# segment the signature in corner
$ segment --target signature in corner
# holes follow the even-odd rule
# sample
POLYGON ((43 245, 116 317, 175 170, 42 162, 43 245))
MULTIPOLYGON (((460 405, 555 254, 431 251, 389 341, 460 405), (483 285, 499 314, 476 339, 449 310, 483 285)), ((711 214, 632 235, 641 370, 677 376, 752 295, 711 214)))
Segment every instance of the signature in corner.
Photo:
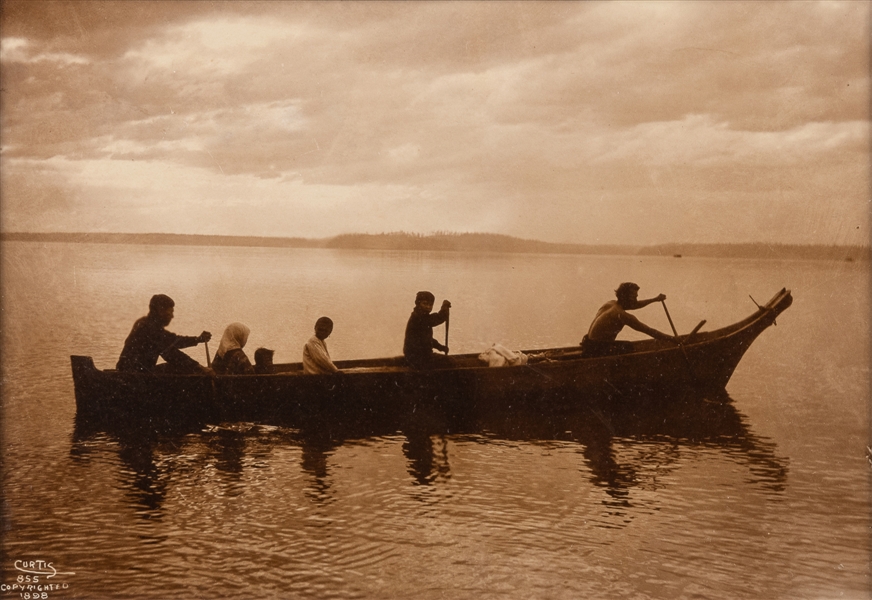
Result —
POLYGON ((14 565, 16 570, 26 573, 40 575, 44 575, 49 578, 59 575, 75 575, 75 573, 69 572, 60 572, 56 570, 51 562, 40 560, 29 560, 31 561, 15 560, 14 565))

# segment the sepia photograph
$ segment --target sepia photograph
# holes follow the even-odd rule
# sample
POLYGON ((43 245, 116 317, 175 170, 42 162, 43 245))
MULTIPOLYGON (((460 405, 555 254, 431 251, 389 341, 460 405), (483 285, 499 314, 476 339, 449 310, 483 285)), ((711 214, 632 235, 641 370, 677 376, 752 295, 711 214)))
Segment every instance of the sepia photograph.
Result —
POLYGON ((862 600, 870 598, 872 434, 870 427, 870 41, 872 1, 655 0, 578 1, 0 0, 0 600, 335 599, 504 600, 862 600))

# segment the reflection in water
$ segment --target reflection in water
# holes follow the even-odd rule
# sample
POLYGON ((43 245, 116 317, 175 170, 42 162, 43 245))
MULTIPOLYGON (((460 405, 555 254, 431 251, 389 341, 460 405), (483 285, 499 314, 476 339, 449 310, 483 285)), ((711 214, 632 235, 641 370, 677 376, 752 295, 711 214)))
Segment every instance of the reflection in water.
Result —
MULTIPOLYGON (((207 448, 211 451, 216 469, 227 477, 229 482, 240 482, 243 468, 243 460, 246 444, 246 430, 242 428, 220 427, 208 428, 203 435, 205 439, 207 448)), ((238 492, 230 491, 231 496, 238 492)))
POLYGON ((615 451, 612 445, 612 434, 604 427, 593 426, 587 430, 582 443, 583 448, 582 453, 591 472, 591 478, 593 484, 604 489, 609 498, 603 502, 608 506, 620 510, 620 507, 629 507, 629 489, 634 486, 637 480, 636 471, 633 465, 628 463, 620 464, 616 458, 615 451))
POLYGON ((252 446, 264 462, 273 446, 288 445, 300 448, 300 468, 312 481, 304 493, 319 504, 336 499, 331 476, 331 460, 339 446, 404 434, 402 449, 413 486, 434 486, 451 479, 449 440, 458 435, 481 444, 508 440, 533 444, 567 443, 576 445, 583 460, 582 472, 596 489, 603 490, 606 513, 620 523, 634 508, 633 490, 656 491, 664 475, 672 471, 687 451, 711 449, 748 469, 747 481, 776 496, 784 492, 787 476, 786 460, 776 455, 774 444, 753 434, 727 393, 703 396, 687 393, 674 397, 639 398, 628 404, 625 397, 597 403, 581 402, 571 408, 543 404, 502 408, 492 405, 469 411, 462 417, 440 413, 434 409, 369 418, 340 418, 337 414, 281 427, 249 424, 227 424, 193 432, 155 432, 147 428, 112 430, 77 421, 70 457, 85 462, 91 444, 107 439, 115 443, 122 468, 119 476, 143 519, 160 518, 168 480, 172 477, 172 462, 155 457, 180 452, 185 434, 201 441, 206 465, 210 464, 224 477, 226 495, 239 495, 245 491, 243 472, 251 462, 252 446))
POLYGON ((119 471, 120 487, 125 490, 139 516, 146 520, 162 518, 161 510, 166 494, 167 483, 172 474, 171 469, 160 467, 157 456, 180 451, 185 432, 157 432, 147 427, 135 426, 108 429, 98 423, 77 417, 73 432, 73 441, 70 454, 73 461, 84 462, 91 452, 91 443, 101 439, 116 445, 121 467, 119 471))
POLYGON ((630 399, 614 398, 565 411, 517 410, 489 413, 477 424, 495 437, 535 443, 551 440, 578 442, 592 485, 604 490, 607 497, 602 501, 611 515, 622 517, 627 509, 633 507, 632 492, 635 488, 658 489, 657 481, 673 469, 685 451, 711 449, 748 468, 748 482, 776 496, 785 491, 787 476, 787 460, 776 456, 774 443, 754 435, 748 427, 746 417, 737 411, 732 400, 725 391, 705 396, 687 391, 677 395, 630 399))
POLYGON ((301 469, 312 477, 312 485, 304 491, 308 497, 319 503, 329 502, 332 496, 329 468, 329 458, 334 452, 336 448, 342 445, 342 441, 336 441, 328 434, 314 430, 302 430, 297 440, 301 447, 301 469))
POLYGON ((405 440, 402 446, 403 453, 407 460, 407 471, 413 478, 415 485, 428 486, 440 480, 447 480, 450 476, 450 469, 448 455, 448 446, 446 436, 447 431, 446 424, 440 419, 423 410, 407 415, 400 427, 405 435, 405 440))
POLYGON ((138 504, 147 510, 139 511, 140 516, 147 519, 161 517, 160 510, 165 497, 166 489, 166 483, 155 463, 155 443, 144 440, 133 440, 127 437, 119 438, 119 457, 126 468, 121 475, 131 484, 131 494, 138 504))
POLYGON ((413 476, 416 484, 426 486, 432 484, 439 478, 446 479, 450 476, 450 467, 448 461, 448 454, 447 441, 445 435, 431 435, 418 431, 409 431, 403 445, 403 453, 407 457, 409 474, 413 476))

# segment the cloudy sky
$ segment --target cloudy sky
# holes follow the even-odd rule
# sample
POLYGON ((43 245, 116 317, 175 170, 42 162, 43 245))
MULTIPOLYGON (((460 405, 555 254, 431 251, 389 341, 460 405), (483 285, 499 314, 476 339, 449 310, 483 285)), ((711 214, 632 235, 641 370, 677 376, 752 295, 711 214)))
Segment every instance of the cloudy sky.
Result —
POLYGON ((351 232, 492 232, 556 242, 639 244, 690 242, 868 243, 869 235, 869 2, 328 2, 3 2, 0 26, 2 231, 157 232, 322 237, 351 232))

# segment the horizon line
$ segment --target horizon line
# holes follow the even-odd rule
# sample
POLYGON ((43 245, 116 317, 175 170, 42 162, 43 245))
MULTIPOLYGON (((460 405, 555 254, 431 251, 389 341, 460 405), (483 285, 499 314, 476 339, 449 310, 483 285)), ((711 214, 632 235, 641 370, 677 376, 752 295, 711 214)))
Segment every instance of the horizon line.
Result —
POLYGON ((424 234, 404 231, 395 231, 375 233, 352 232, 320 237, 283 236, 269 235, 249 235, 204 233, 134 232, 93 232, 81 231, 73 232, 29 231, 0 231, 0 240, 9 237, 34 236, 45 237, 49 236, 76 237, 99 236, 168 237, 241 239, 284 240, 290 241, 297 240, 311 242, 325 242, 348 236, 370 237, 389 236, 404 236, 422 239, 444 237, 475 236, 490 236, 525 242, 555 246, 587 246, 625 248, 648 248, 666 246, 748 246, 752 245, 839 248, 871 248, 869 243, 777 242, 765 241, 727 242, 662 242, 643 244, 591 242, 553 242, 530 238, 524 238, 507 234, 487 232, 461 232, 439 231, 424 234))

